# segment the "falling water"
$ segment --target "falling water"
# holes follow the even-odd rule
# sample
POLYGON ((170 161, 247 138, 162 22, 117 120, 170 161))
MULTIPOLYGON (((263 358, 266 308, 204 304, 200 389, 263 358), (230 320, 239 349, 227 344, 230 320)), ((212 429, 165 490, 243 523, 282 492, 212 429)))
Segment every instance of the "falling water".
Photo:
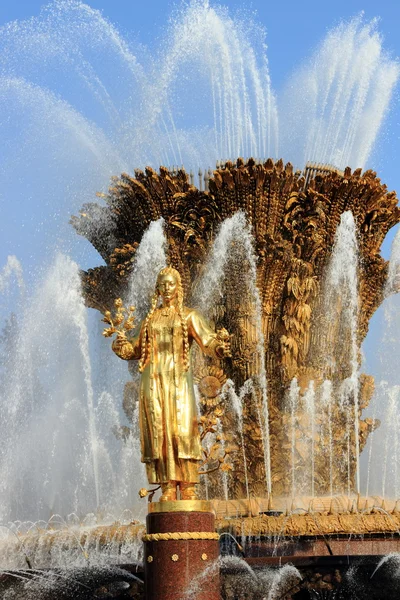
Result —
POLYGON ((330 480, 329 488, 330 496, 333 497, 333 446, 332 423, 332 382, 329 380, 325 380, 321 387, 321 403, 322 407, 327 409, 327 425, 328 429, 329 449, 329 475, 330 473, 329 482, 330 480))
MULTIPOLYGON (((150 48, 150 59, 138 48, 132 47, 100 12, 80 2, 64 1, 49 3, 37 18, 11 24, 1 29, 1 66, 3 92, 13 94, 23 111, 34 106, 45 117, 47 107, 57 106, 55 100, 60 94, 65 101, 62 109, 71 113, 71 106, 78 106, 83 144, 109 169, 111 163, 137 166, 183 164, 190 170, 202 165, 207 168, 221 158, 234 159, 238 156, 260 157, 286 155, 302 167, 307 160, 363 167, 369 155, 390 101, 399 73, 398 65, 385 54, 375 21, 367 22, 358 17, 333 29, 307 63, 290 79, 279 109, 271 84, 266 53, 266 31, 247 14, 245 21, 238 17, 232 19, 225 8, 194 0, 177 12, 158 48, 150 48), (97 128, 90 127, 88 118, 96 122, 97 128), (68 78, 60 77, 60 73, 68 73, 68 78)), ((76 130, 72 119, 66 127, 76 130)), ((54 121, 61 127, 61 118, 54 121)))
POLYGON ((310 476, 311 482, 311 495, 315 497, 315 430, 316 422, 315 399, 315 392, 314 381, 310 381, 309 385, 305 393, 303 398, 305 409, 308 419, 308 431, 310 443, 310 450, 311 460, 310 464, 311 470, 310 476))
MULTIPOLYGON (((261 393, 261 412, 258 410, 260 427, 262 434, 267 491, 271 494, 271 479, 269 425, 266 371, 265 362, 264 339, 262 325, 262 309, 260 296, 256 283, 256 258, 253 247, 253 240, 250 229, 246 222, 245 213, 239 212, 232 217, 225 220, 222 224, 213 244, 202 278, 196 291, 195 300, 206 315, 212 316, 213 308, 224 293, 225 278, 231 279, 230 284, 234 285, 235 293, 240 295, 240 290, 245 287, 246 300, 255 312, 250 318, 255 329, 257 352, 257 377, 261 393), (232 280, 236 276, 238 280, 232 280)), ((232 307, 227 306, 227 311, 232 311, 230 317, 233 322, 236 316, 234 312, 237 308, 237 296, 232 307)))
POLYGON ((301 575, 298 569, 291 565, 287 564, 278 569, 266 567, 262 569, 255 570, 242 558, 235 556, 225 556, 220 558, 220 564, 222 571, 226 570, 231 576, 226 581, 222 580, 222 593, 224 597, 247 598, 253 598, 259 600, 278 600, 289 596, 292 591, 301 580, 301 575), (224 583, 228 583, 225 589, 224 583))
MULTIPOLYGON (((8 350, 7 367, 0 384, 2 420, 0 424, 3 443, 0 452, 1 495, 0 512, 2 520, 41 517, 46 519, 54 512, 65 514, 74 511, 82 515, 96 508, 103 512, 121 510, 125 506, 133 506, 135 502, 132 492, 144 480, 132 439, 123 444, 115 435, 121 424, 118 392, 127 375, 122 377, 118 372, 120 361, 108 350, 108 363, 115 362, 114 368, 117 386, 113 377, 108 383, 111 391, 104 390, 96 394, 93 385, 86 311, 80 291, 79 267, 68 258, 58 255, 32 297, 24 313, 15 317, 8 332, 8 350), (131 476, 133 468, 136 474, 134 482, 131 476)), ((99 336, 99 343, 109 344, 99 336)))
MULTIPOLYGON (((398 468, 398 461, 400 441, 400 389, 398 384, 397 371, 398 354, 399 350, 398 341, 398 334, 400 323, 398 298, 395 294, 400 285, 400 229, 392 241, 391 254, 388 271, 388 275, 384 293, 388 296, 384 303, 384 316, 385 322, 383 340, 384 345, 381 352, 382 370, 382 376, 386 379, 387 393, 385 423, 382 428, 385 433, 385 444, 388 444, 385 449, 385 464, 389 460, 393 471, 390 479, 392 483, 391 492, 396 498, 400 497, 400 486, 398 468)), ((384 477, 382 488, 387 491, 384 477)))
POLYGON ((388 271, 388 275, 384 291, 385 300, 383 306, 383 313, 384 321, 381 334, 381 341, 379 345, 380 372, 379 374, 382 379, 393 385, 397 382, 397 371, 399 347, 397 334, 400 326, 399 297, 396 291, 400 286, 400 228, 394 238, 392 244, 388 271))
POLYGON ((391 552, 385 556, 381 558, 381 559, 372 574, 371 579, 382 566, 387 563, 392 563, 392 571, 395 575, 395 576, 399 577, 400 573, 400 557, 399 553, 395 552, 391 552))
POLYGON ((190 3, 178 16, 171 29, 160 59, 163 65, 159 72, 155 87, 149 89, 154 121, 161 113, 164 127, 168 132, 169 152, 173 152, 173 163, 183 163, 192 168, 199 165, 211 166, 220 158, 235 158, 239 156, 256 156, 277 155, 278 119, 275 99, 272 93, 265 50, 265 32, 250 21, 232 20, 225 9, 210 6, 208 2, 195 2, 190 3), (172 110, 176 95, 190 102, 189 114, 185 114, 186 121, 194 113, 196 132, 193 127, 189 134, 182 130, 182 124, 172 110), (197 87, 198 93, 192 94, 192 86, 197 87), (201 139, 197 136, 200 127, 201 139), (195 157, 198 163, 192 164, 195 157), (206 90, 206 94, 198 92, 206 90))
POLYGON ((387 391, 387 396, 386 400, 387 404, 384 427, 386 433, 385 437, 383 461, 382 466, 382 497, 385 497, 387 481, 387 474, 389 458, 390 458, 390 465, 393 470, 391 477, 393 487, 396 499, 399 497, 398 464, 399 436, 400 421, 399 417, 400 411, 400 386, 396 385, 390 387, 387 391))
MULTIPOLYGON (((90 451, 93 463, 93 468, 94 482, 96 494, 96 508, 99 508, 100 504, 98 439, 96 428, 94 409, 94 398, 92 382, 92 372, 89 351, 89 339, 87 325, 87 316, 85 307, 81 292, 79 276, 77 265, 71 265, 75 270, 71 283, 72 284, 73 296, 71 306, 68 307, 71 311, 70 317, 72 322, 76 327, 79 333, 79 345, 86 388, 89 430, 89 437, 90 451)), ((60 265, 60 271, 63 270, 63 265, 60 265)), ((65 292, 61 288, 60 293, 65 292)))
POLYGON ((1 509, 4 516, 15 510, 6 504, 8 500, 18 497, 18 502, 36 505, 40 513, 40 507, 55 508, 51 495, 63 494, 62 504, 74 506, 73 496, 79 490, 69 489, 64 480, 59 490, 54 488, 63 481, 62 472, 67 475, 72 467, 78 479, 70 477, 74 486, 82 476, 82 487, 88 487, 87 494, 89 503, 99 506, 99 470, 93 392, 89 354, 89 341, 86 323, 86 311, 80 293, 79 271, 77 265, 64 256, 58 256, 40 288, 32 299, 22 320, 10 334, 13 351, 5 384, 2 411, 2 438, 6 443, 3 448, 1 459, 2 486, 6 491, 1 509), (70 434, 71 456, 78 452, 75 468, 69 461, 68 454, 62 454, 70 434), (70 418, 84 419, 82 425, 71 435, 70 418), (94 499, 89 493, 94 490, 94 499), (26 484, 31 491, 26 492, 26 484))
MULTIPOLYGON (((371 434, 368 441, 367 469, 366 483, 366 487, 365 494, 368 497, 370 490, 372 466, 373 451, 375 444, 376 431, 374 430, 371 434)), ((375 394, 375 398, 373 400, 374 407, 373 414, 373 418, 375 422, 377 406, 376 397, 381 395, 379 394, 375 394)), ((380 382, 378 389, 382 389, 385 384, 384 382, 380 382)))
POLYGON ((0 294, 1 294, 8 290, 10 285, 10 281, 13 276, 16 280, 19 288, 22 293, 25 287, 23 276, 23 271, 21 263, 18 260, 16 256, 8 256, 6 264, 0 272, 0 294))
POLYGON ((299 581, 300 577, 301 577, 299 571, 293 565, 287 564, 280 569, 274 573, 272 581, 270 588, 268 592, 267 600, 278 600, 286 595, 285 591, 299 581))
POLYGON ((243 401, 246 396, 250 394, 255 395, 253 383, 251 380, 247 380, 243 386, 239 389, 239 394, 236 394, 234 383, 230 380, 227 380, 222 390, 221 395, 222 399, 227 399, 238 418, 239 430, 243 459, 244 473, 245 477, 246 495, 248 499, 250 498, 248 478, 248 471, 246 453, 246 447, 244 438, 243 407, 243 401))
MULTIPOLYGON (((111 175, 135 167, 185 164, 187 170, 214 165, 222 157, 234 159, 238 156, 278 156, 278 121, 276 103, 271 85, 266 54, 265 31, 251 20, 232 19, 224 8, 194 1, 175 13, 159 47, 153 47, 146 53, 126 41, 118 31, 100 12, 80 2, 72 0, 49 3, 37 18, 11 24, 0 30, 0 86, 4 110, 17 122, 17 113, 24 115, 24 139, 29 137, 36 150, 42 149, 42 140, 35 133, 46 128, 46 156, 50 148, 53 161, 62 163, 61 156, 69 145, 77 152, 97 187, 102 189, 111 175)), ((68 159, 61 173, 67 168, 75 177, 79 163, 71 151, 72 165, 68 159)), ((4 133, 13 149, 15 132, 4 119, 4 133)))
MULTIPOLYGON (((217 435, 220 439, 221 449, 222 456, 225 454, 226 443, 223 428, 223 424, 220 418, 217 418, 217 435)), ((226 501, 229 499, 229 488, 228 475, 226 471, 222 471, 221 475, 222 481, 223 496, 226 501)), ((243 428, 242 430, 242 438, 243 436, 243 428)))
POLYGON ((50 569, 80 567, 86 568, 98 565, 123 564, 140 562, 143 550, 141 540, 138 536, 132 523, 136 515, 127 510, 121 513, 102 515, 101 522, 92 514, 83 519, 72 513, 64 519, 59 515, 54 515, 47 521, 42 520, 35 522, 16 522, 0 527, 0 549, 2 561, 2 569, 26 569, 28 559, 35 569, 50 569), (115 526, 116 522, 120 525, 109 539, 107 544, 99 544, 99 538, 104 532, 104 523, 115 526))
POLYGON ((400 283, 400 230, 399 228, 393 240, 391 250, 391 255, 389 263, 388 276, 385 288, 385 294, 388 295, 395 292, 398 287, 400 283))
POLYGON ((324 292, 324 300, 328 326, 337 326, 335 341, 329 341, 333 349, 333 366, 333 375, 346 365, 349 371, 349 376, 346 384, 346 388, 350 387, 349 393, 352 399, 353 409, 348 405, 347 411, 352 411, 352 415, 348 414, 348 423, 354 422, 354 431, 356 454, 356 490, 360 492, 359 453, 359 403, 358 354, 359 350, 357 337, 358 325, 358 255, 357 232, 353 215, 349 210, 341 215, 340 223, 337 229, 330 262, 328 266, 324 292))
MULTIPOLYGON (((215 438, 211 432, 208 432, 204 438, 202 444, 208 454, 209 454, 212 446, 215 440, 215 438)), ((208 502, 209 498, 209 476, 206 474, 202 475, 204 483, 205 489, 205 498, 208 502)))
POLYGON ((387 111, 394 88, 399 76, 399 64, 389 58, 382 48, 382 38, 376 29, 377 21, 365 22, 360 16, 331 29, 311 60, 298 69, 290 79, 280 103, 280 120, 286 124, 282 127, 281 141, 284 149, 291 147, 292 161, 301 167, 307 161, 315 161, 334 165, 342 169, 349 165, 365 167, 381 125, 387 111))
POLYGON ((296 475, 295 471, 296 459, 296 414, 298 410, 299 402, 299 387, 296 379, 294 378, 291 382, 290 386, 289 395, 289 404, 291 416, 291 461, 292 483, 291 487, 292 491, 292 497, 294 498, 296 494, 296 475))
POLYGON ((135 306, 135 314, 138 321, 143 319, 150 306, 150 301, 155 288, 158 273, 166 264, 166 253, 167 241, 163 230, 164 220, 160 219, 151 223, 149 227, 145 232, 136 253, 131 276, 130 275, 128 298, 130 304, 135 306))
POLYGON ((298 68, 278 106, 270 79, 264 29, 249 17, 232 19, 224 8, 193 0, 175 14, 165 35, 144 52, 126 39, 100 12, 79 1, 59 0, 47 5, 36 18, 8 24, 0 29, 0 133, 4 158, 0 172, 0 195, 13 198, 12 209, 6 201, 2 217, 6 242, 13 229, 13 211, 21 212, 35 206, 34 218, 24 223, 24 270, 34 257, 43 255, 61 239, 73 251, 72 258, 82 260, 79 242, 68 225, 69 215, 78 211, 83 202, 91 200, 96 190, 106 189, 111 175, 146 166, 184 164, 188 171, 213 167, 218 159, 235 159, 239 156, 274 157, 283 156, 302 168, 307 160, 359 167, 365 164, 382 123, 398 76, 398 64, 386 56, 375 24, 355 19, 332 30, 303 68, 298 68))
POLYGON ((399 285, 400 259, 400 231, 398 230, 393 240, 387 278, 384 293, 385 299, 380 310, 375 314, 370 324, 370 332, 367 338, 364 351, 366 355, 366 369, 374 376, 376 384, 376 390, 369 406, 367 416, 375 420, 378 416, 382 424, 370 435, 367 445, 367 452, 364 452, 363 463, 366 468, 366 493, 381 494, 383 486, 385 490, 386 497, 391 496, 399 497, 400 492, 397 474, 397 485, 395 472, 399 461, 393 449, 400 443, 399 434, 395 430, 395 419, 393 419, 393 404, 399 382, 398 375, 398 358, 400 349, 398 335, 400 324, 400 295, 395 293, 399 285), (383 482, 383 467, 386 463, 388 475, 383 482), (372 341, 372 352, 367 345, 372 341), (367 357, 372 354, 373 360, 367 357))
MULTIPOLYGON (((342 472, 346 472, 347 487, 344 491, 349 497, 351 490, 351 442, 353 426, 352 417, 352 412, 351 399, 353 390, 352 381, 348 378, 341 383, 338 393, 339 406, 341 411, 345 413, 345 431, 342 433, 346 442, 346 452, 341 456, 340 456, 338 461, 341 466, 342 472)), ((346 479, 343 476, 343 481, 346 479)))

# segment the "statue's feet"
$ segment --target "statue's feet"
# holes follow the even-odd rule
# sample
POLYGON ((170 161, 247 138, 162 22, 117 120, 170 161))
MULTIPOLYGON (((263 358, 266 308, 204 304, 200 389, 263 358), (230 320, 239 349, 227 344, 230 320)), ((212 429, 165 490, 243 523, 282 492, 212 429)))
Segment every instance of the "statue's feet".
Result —
POLYGON ((171 482, 161 484, 162 492, 162 494, 160 498, 160 502, 175 501, 177 498, 177 486, 176 482, 172 481, 169 481, 171 482))
POLYGON ((196 484, 192 483, 188 482, 190 483, 181 482, 179 485, 180 489, 181 499, 184 500, 197 500, 196 484))

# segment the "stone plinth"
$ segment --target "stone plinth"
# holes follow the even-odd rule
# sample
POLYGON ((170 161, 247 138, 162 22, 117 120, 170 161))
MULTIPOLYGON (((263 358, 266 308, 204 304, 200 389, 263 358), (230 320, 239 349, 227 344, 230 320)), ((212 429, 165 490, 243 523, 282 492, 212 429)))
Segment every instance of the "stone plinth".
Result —
POLYGON ((163 503, 151 503, 147 520, 147 533, 144 537, 144 553, 146 600, 183 600, 189 597, 192 600, 220 600, 219 563, 218 565, 219 549, 218 536, 215 532, 215 516, 210 510, 210 505, 202 501, 178 501, 163 503))

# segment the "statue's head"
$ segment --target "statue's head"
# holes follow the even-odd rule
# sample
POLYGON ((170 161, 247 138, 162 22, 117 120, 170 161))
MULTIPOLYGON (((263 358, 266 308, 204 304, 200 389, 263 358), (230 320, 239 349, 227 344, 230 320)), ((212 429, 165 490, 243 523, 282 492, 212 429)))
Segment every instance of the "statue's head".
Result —
POLYGON ((163 303, 170 304, 176 301, 182 304, 183 296, 183 290, 181 281, 181 277, 178 271, 172 267, 169 266, 162 269, 158 275, 156 289, 159 296, 161 296, 163 303))

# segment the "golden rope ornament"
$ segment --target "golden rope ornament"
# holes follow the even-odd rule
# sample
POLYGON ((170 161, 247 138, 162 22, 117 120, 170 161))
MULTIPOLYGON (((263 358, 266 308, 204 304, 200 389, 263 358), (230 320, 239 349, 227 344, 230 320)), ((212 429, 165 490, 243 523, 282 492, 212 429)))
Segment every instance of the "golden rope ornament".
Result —
POLYGON ((143 329, 143 333, 141 343, 141 354, 138 367, 141 374, 144 368, 148 351, 149 350, 148 345, 149 344, 148 339, 148 325, 151 318, 156 308, 158 303, 158 299, 159 295, 157 289, 153 296, 151 302, 151 306, 150 310, 145 319, 143 329))
POLYGON ((219 540, 220 536, 217 532, 168 532, 166 533, 161 533, 145 534, 142 538, 144 542, 153 542, 175 540, 173 541, 182 540, 219 540))

